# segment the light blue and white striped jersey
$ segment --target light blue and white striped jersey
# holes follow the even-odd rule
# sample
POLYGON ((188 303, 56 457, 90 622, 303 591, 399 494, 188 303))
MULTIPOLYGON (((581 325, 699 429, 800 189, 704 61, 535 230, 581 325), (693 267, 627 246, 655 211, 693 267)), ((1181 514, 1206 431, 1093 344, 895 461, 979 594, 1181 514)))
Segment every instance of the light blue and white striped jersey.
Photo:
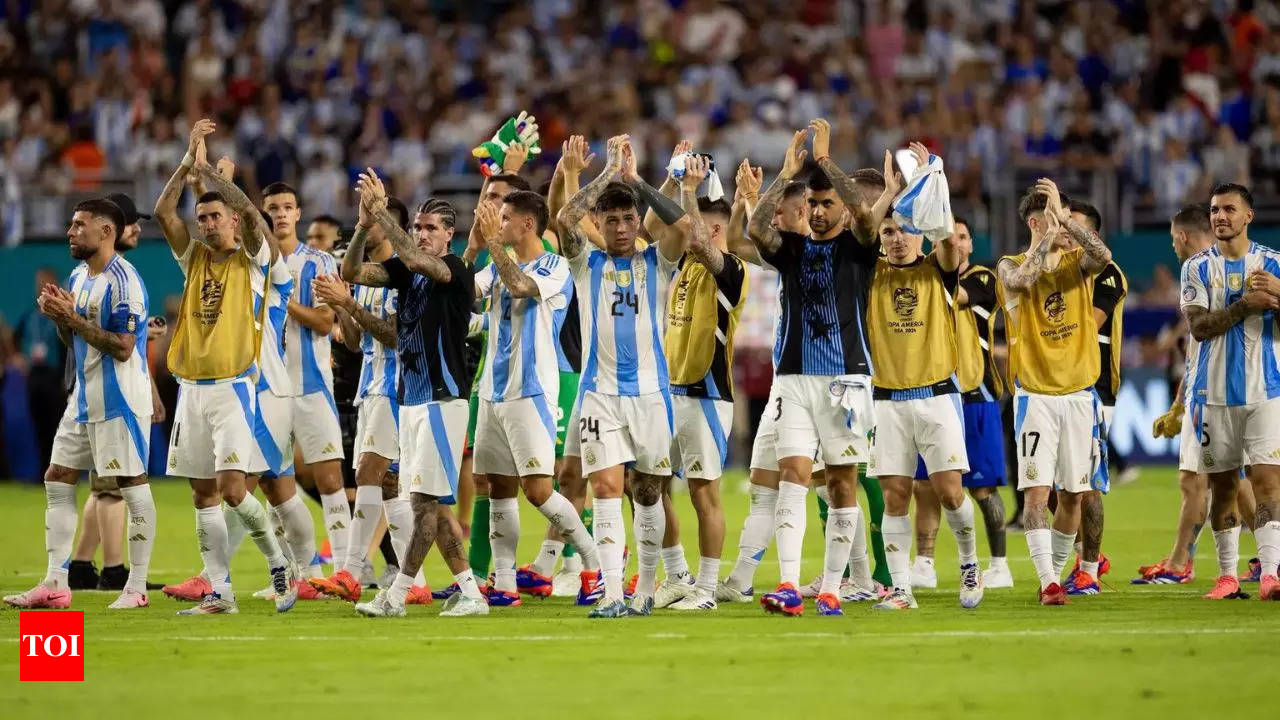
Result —
POLYGON ((113 333, 128 334, 134 337, 134 348, 127 361, 121 362, 97 349, 78 334, 72 334, 72 347, 75 359, 76 379, 71 401, 77 403, 77 421, 82 423, 102 421, 132 415, 150 416, 152 408, 150 379, 146 358, 148 299, 146 289, 133 265, 118 253, 97 276, 92 275, 88 265, 82 262, 69 276, 67 287, 74 297, 75 312, 96 326, 113 333))
MULTIPOLYGON (((333 384, 330 341, 328 335, 316 333, 290 317, 286 323, 286 362, 296 390, 301 395, 323 392, 332 397, 333 384)), ((296 294, 294 300, 305 307, 315 307, 317 303, 313 291, 312 283, 317 275, 337 273, 336 263, 332 256, 300 243, 292 254, 286 257, 289 270, 295 282, 296 294)))
POLYGON ((544 395, 557 399, 559 391, 559 371, 558 338, 574 289, 568 262, 558 254, 546 253, 519 267, 539 288, 539 297, 514 299, 497 274, 496 267, 493 262, 475 274, 475 284, 480 294, 488 299, 488 337, 485 361, 478 391, 479 397, 494 402, 544 395))
MULTIPOLYGON (((1198 349, 1188 348, 1188 398, 1190 402, 1219 406, 1241 406, 1262 402, 1280 396, 1280 367, 1277 363, 1279 336, 1276 313, 1269 311, 1261 314, 1252 314, 1220 336, 1200 342, 1198 349)), ((1249 272, 1260 269, 1280 277, 1280 252, 1252 242, 1245 256, 1237 260, 1226 259, 1216 245, 1188 259, 1182 267, 1181 288, 1183 309, 1198 307, 1213 311, 1221 310, 1243 297, 1249 272)))
POLYGON ((570 261, 578 296, 583 336, 584 357, 580 388, 610 395, 634 396, 669 390, 669 378, 663 346, 667 291, 678 264, 665 258, 654 244, 627 257, 615 257, 597 249, 585 250, 570 261))
MULTIPOLYGON (((270 286, 267 291, 267 309, 258 361, 259 373, 257 387, 258 392, 269 389, 275 396, 288 397, 296 395, 295 386, 286 366, 284 341, 288 301, 294 290, 294 281, 284 258, 278 257, 270 267, 270 286)), ((260 311, 263 299, 261 293, 262 283, 254 285, 254 312, 256 317, 260 311)))
MULTIPOLYGON (((354 404, 358 406, 363 398, 370 395, 396 398, 397 366, 395 349, 386 347, 369 332, 364 332, 361 342, 363 360, 359 384, 354 404)), ((355 303, 380 320, 394 319, 397 312, 397 291, 391 288, 356 285, 354 289, 355 303)))

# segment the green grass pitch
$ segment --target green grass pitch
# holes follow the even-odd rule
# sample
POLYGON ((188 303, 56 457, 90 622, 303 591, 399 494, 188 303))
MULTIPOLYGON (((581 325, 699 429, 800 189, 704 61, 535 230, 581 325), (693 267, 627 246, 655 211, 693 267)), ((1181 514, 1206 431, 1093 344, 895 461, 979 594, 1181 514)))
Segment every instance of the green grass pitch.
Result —
MULTIPOLYGON (((847 605, 844 618, 819 618, 810 604, 802 618, 767 617, 756 603, 723 606, 712 614, 689 616, 661 610, 652 617, 593 622, 567 600, 534 601, 481 618, 441 619, 436 605, 411 607, 409 618, 381 621, 358 617, 344 601, 302 602, 285 616, 249 595, 268 581, 263 562, 250 541, 236 555, 233 571, 242 611, 238 616, 175 617, 182 605, 154 592, 149 610, 113 613, 105 609, 115 593, 77 592, 73 608, 86 611, 85 683, 18 683, 18 612, 0 609, 0 717, 324 717, 334 713, 365 717, 479 713, 521 718, 914 717, 1032 718, 1082 713, 1089 717, 1212 717, 1225 708, 1254 713, 1275 697, 1275 648, 1280 635, 1280 606, 1255 600, 1210 602, 1198 597, 1211 585, 1217 564, 1206 532, 1192 586, 1129 587, 1137 565, 1157 560, 1169 549, 1179 499, 1173 470, 1148 469, 1137 483, 1116 489, 1108 499, 1105 550, 1114 565, 1102 596, 1074 598, 1067 607, 1043 608, 1036 603, 1034 575, 1021 534, 1010 534, 1008 549, 1017 587, 988 592, 979 610, 965 611, 958 606, 953 544, 944 522, 937 553, 941 588, 919 593, 919 611, 877 614, 864 605, 847 605)), ((6 593, 28 588, 43 575, 43 491, 0 484, 0 588, 6 593)), ((161 481, 156 488, 160 524, 151 577, 178 581, 198 568, 189 491, 183 482, 161 481)), ((738 473, 725 481, 727 575, 747 502, 738 473)), ((822 544, 812 501, 803 572, 806 581, 821 568, 822 544)), ((524 502, 522 561, 535 552, 546 526, 542 518, 524 502)), ((678 495, 687 553, 696 570, 697 554, 688 496, 678 495)), ((777 582, 772 549, 757 574, 757 589, 777 582)), ((428 580, 442 586, 449 576, 434 553, 427 566, 428 580)), ((1247 532, 1240 551, 1246 560, 1255 550, 1247 532)))

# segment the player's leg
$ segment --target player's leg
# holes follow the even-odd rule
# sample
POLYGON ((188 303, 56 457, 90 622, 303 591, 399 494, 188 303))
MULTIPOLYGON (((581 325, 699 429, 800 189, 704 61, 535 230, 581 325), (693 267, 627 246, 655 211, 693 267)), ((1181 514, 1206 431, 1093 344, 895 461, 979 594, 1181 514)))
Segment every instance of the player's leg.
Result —
POLYGON ((865 498, 863 509, 862 521, 870 527, 870 548, 875 561, 873 577, 874 581, 885 587, 891 586, 892 581, 889 573, 882 529, 884 510, 884 501, 882 488, 877 478, 867 476, 865 463, 859 465, 859 483, 864 492, 865 498))
POLYGON ((995 402, 970 402, 963 405, 965 424, 965 444, 970 470, 961 476, 962 484, 968 491, 981 516, 985 528, 991 559, 982 579, 985 589, 1013 587, 1013 579, 1007 563, 1005 506, 998 488, 1006 483, 1006 466, 1004 454, 1004 438, 999 404, 995 402))
POLYGON ((776 422, 779 407, 776 396, 772 393, 761 414, 752 448, 748 489, 750 507, 739 536, 737 558, 731 571, 724 581, 717 586, 716 602, 749 602, 753 595, 754 574, 773 536, 774 526, 773 522, 777 499, 779 478, 776 447, 776 422))
POLYGON ((294 397, 294 437, 303 465, 314 481, 314 485, 321 498, 325 527, 335 567, 342 563, 348 554, 350 541, 351 512, 344 484, 342 461, 344 457, 342 434, 336 406, 328 392, 322 391, 294 397))
POLYGON ((958 392, 910 401, 905 402, 911 413, 919 452, 929 473, 929 482, 941 506, 943 516, 956 541, 960 578, 960 602, 962 607, 972 609, 980 603, 984 593, 977 554, 977 540, 974 504, 963 490, 962 478, 970 469, 964 436, 965 430, 963 403, 958 392))
MULTIPOLYGON (((779 584, 775 591, 762 596, 761 601, 767 611, 796 615, 803 613, 803 603, 798 589, 800 575, 803 540, 807 519, 806 497, 812 474, 813 459, 821 438, 814 410, 829 410, 824 378, 794 375, 775 377, 776 444, 779 472, 778 494, 774 516, 774 528, 779 564, 779 584), (814 389, 814 385, 823 385, 821 397, 814 389)), ((841 444, 835 455, 840 460, 841 444)))
POLYGON ((471 568, 476 577, 483 579, 488 577, 492 556, 490 540, 490 487, 487 477, 475 469, 475 432, 478 421, 479 403, 478 393, 471 393, 469 407, 467 442, 471 455, 471 480, 474 487, 474 500, 470 523, 470 531, 468 551, 468 559, 471 568))
POLYGON ((98 501, 96 505, 97 525, 101 539, 103 552, 103 568, 99 578, 97 589, 122 591, 126 585, 129 571, 124 565, 125 528, 127 521, 127 505, 124 501, 124 495, 115 477, 104 477, 93 471, 90 475, 91 493, 97 496, 98 501))
POLYGON ((720 479, 727 461, 729 433, 732 427, 733 403, 720 400, 675 396, 677 439, 674 444, 680 452, 679 460, 684 470, 689 487, 690 498, 698 519, 699 565, 695 585, 671 606, 679 610, 710 610, 716 607, 715 595, 723 550, 725 527, 724 514, 720 496, 720 479))
MULTIPOLYGON (((68 587, 72 590, 85 590, 98 588, 99 576, 93 562, 97 550, 101 542, 97 509, 99 504, 98 493, 91 491, 82 508, 77 542, 68 569, 68 587)), ((91 474, 91 486, 96 474, 91 474)))
MULTIPOLYGON (((1246 466, 1246 471, 1237 488, 1237 504, 1240 514, 1242 532, 1253 533, 1256 520, 1257 500, 1252 481, 1252 474, 1246 466)), ((1256 557, 1251 559, 1249 565, 1252 571, 1253 566, 1259 563, 1256 557)), ((1255 534, 1255 546, 1257 541, 1255 534)))
POLYGON ((44 486, 46 495, 45 540, 48 562, 45 576, 37 586, 26 592, 5 597, 3 601, 12 606, 26 609, 41 608, 65 609, 71 606, 72 595, 68 582, 68 572, 77 523, 75 493, 75 485, 82 471, 92 469, 94 462, 87 424, 76 422, 77 410, 75 404, 69 403, 59 423, 54 439, 50 462, 44 477, 44 486))
MULTIPOLYGON (((105 421, 88 424, 89 440, 102 488, 117 488, 129 513, 129 527, 127 541, 129 548, 130 568, 120 596, 109 607, 113 609, 133 609, 147 606, 147 577, 156 531, 156 508, 146 473, 150 450, 150 418, 127 414, 105 421)), ((116 544, 125 536, 123 518, 103 518, 100 514, 99 523, 104 535, 104 558, 107 543, 116 544)), ((120 557, 115 554, 113 566, 120 564, 120 557)), ((111 547, 112 553, 119 553, 118 549, 111 547)))
POLYGON ((1280 465, 1276 464, 1274 447, 1280 432, 1280 399, 1274 399, 1243 408, 1243 423, 1244 459, 1249 468, 1248 481, 1255 503, 1255 508, 1252 526, 1258 551, 1260 585, 1259 596, 1261 600, 1280 600, 1280 579, 1276 576, 1280 565, 1280 465))
MULTIPOLYGON (((586 603, 598 583, 599 577, 598 567, 594 572, 584 572, 581 550, 571 544, 566 547, 563 566, 553 579, 553 596, 573 597, 578 596, 586 603)), ((581 459, 576 455, 566 454, 560 461, 558 467, 558 480, 559 490, 572 504, 590 537, 593 525, 593 512, 588 504, 587 478, 583 475, 581 459)), ((566 449, 576 435, 576 428, 566 436, 566 449)), ((594 540, 589 538, 587 544, 595 548, 594 540)), ((591 603, 597 598, 590 598, 591 603)))
MULTIPOLYGON (((661 502, 662 486, 670 477, 672 469, 670 453, 674 428, 674 411, 671 397, 664 391, 633 397, 621 397, 616 402, 622 422, 620 431, 613 434, 623 443, 623 456, 629 455, 635 457, 630 491, 633 504, 633 525, 638 564, 638 576, 630 606, 630 613, 646 615, 651 612, 657 587, 657 570, 661 555, 662 540, 665 533, 665 518, 661 502)), ((584 410, 584 419, 588 417, 587 406, 584 410)), ((584 452, 589 446, 583 442, 584 452)))
POLYGON ((1050 527, 1048 506, 1055 479, 1055 469, 1059 461, 1059 445, 1057 438, 1061 424, 1061 412, 1056 397, 1033 394, 1019 391, 1014 398, 1014 439, 1016 450, 1018 486, 1023 498, 1023 513, 1022 522, 1030 556, 1040 583, 1040 600, 1042 604, 1060 605, 1066 603, 1066 596, 1054 571, 1052 531, 1050 527))
POLYGON ((876 423, 871 439, 869 473, 877 477, 882 488, 885 504, 883 521, 881 527, 884 534, 887 564, 890 573, 892 592, 874 607, 887 610, 902 610, 916 607, 909 561, 912 533, 909 510, 913 494, 914 476, 919 460, 919 452, 909 405, 904 401, 877 399, 874 404, 876 423))
MULTIPOLYGON (((694 585, 694 577, 690 571, 681 541, 679 520, 671 493, 671 485, 672 477, 668 477, 662 483, 660 498, 664 517, 664 534, 662 539, 660 555, 665 577, 659 585, 655 594, 655 608, 665 608, 684 598, 687 593, 694 585)), ((673 443, 672 459, 674 464, 679 464, 679 454, 673 443)))
POLYGON ((494 582, 489 597, 491 604, 506 606, 521 605, 518 590, 516 560, 521 527, 518 502, 519 484, 518 468, 510 444, 516 439, 509 434, 503 414, 510 402, 497 403, 482 398, 479 406, 475 434, 475 447, 473 455, 473 473, 486 476, 488 486, 489 528, 488 539, 493 555, 494 582))
POLYGON ((623 432, 618 398, 586 390, 579 402, 579 422, 577 428, 582 466, 590 484, 593 498, 593 536, 598 554, 603 595, 588 617, 618 618, 629 614, 624 599, 624 552, 627 540, 622 510, 622 501, 625 479, 624 464, 635 459, 630 437, 623 432))
POLYGON ((936 540, 941 521, 942 509, 938 496, 929 480, 922 458, 918 464, 911 491, 916 506, 914 525, 916 555, 910 570, 912 587, 935 588, 937 584, 935 561, 936 540))
POLYGON ((1181 499, 1175 544, 1168 556, 1167 570, 1181 571, 1192 566, 1199 537, 1206 523, 1208 514, 1208 478, 1202 474, 1185 470, 1179 472, 1179 487, 1181 499))

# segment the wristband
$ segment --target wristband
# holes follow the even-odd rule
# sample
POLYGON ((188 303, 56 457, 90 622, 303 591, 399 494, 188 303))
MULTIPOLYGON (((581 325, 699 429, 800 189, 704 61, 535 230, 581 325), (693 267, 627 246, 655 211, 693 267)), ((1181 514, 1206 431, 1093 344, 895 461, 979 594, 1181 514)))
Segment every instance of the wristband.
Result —
POLYGON ((195 159, 193 154, 189 150, 184 157, 181 164, 185 169, 191 169, 194 165, 195 159))

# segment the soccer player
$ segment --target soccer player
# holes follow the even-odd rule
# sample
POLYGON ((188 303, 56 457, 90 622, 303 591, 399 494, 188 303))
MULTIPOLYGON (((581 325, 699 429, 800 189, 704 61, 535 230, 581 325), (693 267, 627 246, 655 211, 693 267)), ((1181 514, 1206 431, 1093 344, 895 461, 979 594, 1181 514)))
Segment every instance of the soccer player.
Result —
POLYGON ((856 508, 857 464, 868 457, 867 432, 872 428, 870 382, 872 368, 865 323, 867 296, 878 254, 874 230, 868 230, 866 211, 885 186, 877 171, 857 171, 853 177, 844 174, 828 155, 829 126, 821 133, 815 121, 815 154, 820 170, 809 177, 809 236, 773 228, 772 218, 783 191, 799 171, 807 154, 802 147, 809 129, 795 133, 777 179, 763 195, 747 229, 764 262, 779 271, 781 284, 779 335, 774 354, 776 399, 774 403, 779 482, 774 521, 781 580, 775 591, 760 598, 766 611, 795 615, 803 613, 803 600, 797 587, 806 514, 805 501, 815 453, 821 448, 832 505, 826 540, 823 602, 839 607, 839 582, 849 560, 859 512, 856 508), (855 229, 850 231, 845 213, 852 215, 855 229))
POLYGON ((590 333, 583 365, 578 433, 584 472, 588 473, 594 496, 594 533, 605 587, 604 596, 589 616, 611 618, 651 612, 664 523, 660 484, 671 472, 670 458, 672 422, 668 374, 662 342, 662 310, 669 281, 684 250, 684 231, 670 232, 640 252, 635 241, 641 224, 637 194, 649 204, 668 228, 685 215, 678 205, 639 178, 627 135, 608 140, 607 163, 600 175, 573 195, 558 214, 562 254, 570 261, 585 326, 590 333), (640 577, 630 609, 623 601, 623 551, 625 543, 621 504, 625 463, 635 461, 632 492, 640 577), (607 249, 585 251, 586 236, 578 224, 590 209, 607 249))
MULTIPOLYGON (((1100 373, 1095 388, 1102 406, 1103 432, 1111 427, 1120 380, 1123 307, 1128 290, 1127 279, 1117 264, 1111 260, 1093 280, 1093 313, 1099 332, 1100 373)), ((1097 578, 1109 570, 1110 562, 1100 553, 1104 522, 1102 492, 1093 488, 1085 493, 1082 501, 1080 530, 1082 537, 1078 551, 1077 566, 1063 585, 1068 595, 1092 595, 1102 592, 1097 578)), ((1073 199, 1069 206, 1073 219, 1095 234, 1101 235, 1101 214, 1089 203, 1073 199)))
MULTIPOLYGON (((1184 425, 1186 376, 1179 382, 1171 410, 1156 420, 1153 427, 1153 437, 1180 437, 1179 462, 1179 485, 1181 501, 1174 548, 1162 561, 1140 569, 1140 576, 1131 582, 1135 584, 1182 584, 1190 582, 1194 576, 1194 552, 1207 515, 1208 478, 1198 471, 1201 445, 1194 428, 1184 425)), ((1213 247, 1215 240, 1207 208, 1199 203, 1183 207, 1171 220, 1170 231, 1174 252, 1182 263, 1213 247)), ((1186 341, 1186 360, 1200 353, 1200 342, 1188 334, 1186 341)), ((1233 588, 1229 582, 1224 585, 1225 596, 1239 592, 1238 582, 1233 588)), ((1216 587, 1210 595, 1219 591, 1216 587)))
POLYGON ((157 199, 155 215, 186 279, 167 364, 181 383, 169 451, 169 474, 190 477, 196 509, 198 541, 212 590, 199 605, 179 612, 183 615, 238 613, 230 579, 227 528, 220 505, 224 500, 268 559, 277 612, 290 610, 297 598, 296 569, 283 555, 260 502, 245 489, 246 474, 253 460, 258 357, 266 314, 267 269, 279 254, 264 220, 240 190, 205 160, 205 138, 216 128, 210 120, 199 120, 192 129, 188 153, 157 199), (204 242, 193 242, 176 209, 186 178, 193 173, 210 189, 198 198, 195 213, 204 242))
POLYGON ((1015 436, 1020 490, 1025 493, 1024 524, 1030 555, 1040 581, 1040 602, 1045 605, 1066 604, 1066 594, 1058 581, 1076 540, 1083 494, 1092 489, 1095 478, 1105 480, 1105 473, 1096 472, 1105 459, 1100 437, 1101 411, 1095 389, 1099 371, 1097 325, 1092 311, 1093 277, 1106 267, 1112 254, 1098 236, 1071 216, 1052 180, 1042 179, 1021 199, 1018 212, 1032 234, 1027 252, 1002 258, 997 269, 1007 322, 1010 359, 1010 378, 1015 388, 1015 436), (1058 504, 1051 531, 1046 513, 1050 488, 1056 488, 1058 504))
MULTIPOLYGON (((545 249, 542 238, 549 217, 545 200, 534 192, 518 190, 507 194, 499 207, 483 201, 476 210, 477 227, 489 250, 490 264, 475 275, 476 295, 487 299, 489 327, 486 356, 480 381, 474 472, 488 478, 490 493, 490 536, 495 570, 494 583, 487 596, 491 606, 521 605, 517 582, 516 558, 520 529, 517 489, 545 516, 561 540, 582 549, 586 569, 582 573, 582 590, 589 593, 598 581, 599 564, 588 533, 572 503, 553 488, 556 432, 553 404, 559 397, 558 335, 574 291, 567 261, 545 249)), ((549 578, 540 573, 543 586, 550 592, 549 578)))
MULTIPOLYGON (((358 577, 366 562, 366 554, 384 510, 398 563, 402 563, 413 529, 412 509, 408 498, 399 491, 399 406, 395 401, 397 366, 396 291, 391 288, 356 285, 350 290, 338 275, 318 276, 313 283, 317 299, 335 309, 344 340, 358 341, 363 358, 356 400, 358 415, 355 442, 357 488, 347 557, 335 560, 341 569, 328 578, 314 578, 307 580, 316 590, 358 603, 363 589, 358 577)), ((362 239, 370 263, 382 263, 395 254, 383 228, 376 224, 371 227, 358 226, 355 231, 368 236, 362 239)), ((430 604, 431 594, 419 569, 405 601, 409 604, 430 604)), ((386 202, 399 228, 409 228, 408 208, 393 196, 386 202)), ((344 264, 362 265, 360 258, 344 259, 344 264)))
MULTIPOLYGON (((995 273, 983 266, 969 263, 973 248, 969 222, 957 216, 954 220, 954 245, 960 255, 959 286, 955 294, 956 314, 957 375, 963 403, 965 443, 970 470, 962 475, 961 481, 982 514, 991 556, 989 567, 983 574, 982 584, 985 589, 1013 587, 1013 578, 1008 566, 1006 552, 1005 506, 997 488, 1006 483, 1003 431, 1001 424, 1000 398, 1004 390, 1004 384, 990 349, 995 343, 993 315, 998 307, 995 273)), ((937 533, 941 514, 941 503, 929 482, 917 482, 912 489, 917 504, 916 519, 917 557, 910 574, 913 587, 937 587, 931 549, 937 533)), ((928 474, 923 467, 917 467, 916 480, 928 480, 928 474)))
POLYGON ((400 228, 387 206, 387 194, 381 181, 371 168, 358 181, 361 198, 359 226, 367 230, 354 236, 343 265, 343 280, 363 286, 393 288, 397 294, 396 351, 399 371, 396 390, 400 413, 399 458, 402 487, 409 492, 415 525, 399 571, 390 588, 380 591, 372 601, 355 605, 357 613, 374 617, 404 616, 406 600, 428 550, 435 542, 461 590, 446 601, 442 616, 486 615, 489 608, 464 555, 461 528, 449 507, 455 503, 467 418, 468 378, 465 373, 465 344, 474 296, 474 272, 461 258, 448 252, 457 216, 450 204, 432 197, 419 206, 413 225, 416 242, 400 228), (384 231, 396 254, 380 263, 361 262, 368 229, 376 224, 384 231))
MULTIPOLYGON (((68 568, 68 582, 70 589, 122 590, 127 582, 129 570, 123 566, 122 558, 127 516, 123 494, 113 478, 100 476, 90 471, 90 493, 83 505, 76 547, 68 568), (100 543, 103 548, 103 567, 100 577, 95 569, 92 560, 100 543)), ((124 216, 124 225, 115 243, 115 251, 121 255, 137 247, 141 233, 140 220, 151 218, 139 212, 131 197, 122 193, 113 193, 104 198, 118 205, 124 216)), ((151 376, 152 417, 152 433, 147 442, 153 447, 158 434, 163 444, 165 409, 154 380, 151 376)), ((164 335, 166 330, 163 316, 153 316, 148 323, 147 342, 164 335)), ((69 353, 67 358, 68 370, 65 380, 68 393, 73 389, 76 374, 74 353, 69 353)), ((160 587, 148 583, 149 590, 160 587)))
POLYGON ((71 400, 59 424, 45 481, 47 501, 45 542, 49 561, 44 580, 29 591, 3 598, 8 605, 21 608, 65 609, 71 607, 72 593, 68 586, 68 569, 76 526, 75 486, 82 470, 95 470, 100 477, 115 479, 130 513, 130 573, 123 592, 109 607, 114 610, 147 607, 146 579, 156 528, 156 510, 146 475, 151 419, 150 381, 144 353, 147 330, 147 292, 135 268, 114 248, 126 224, 120 207, 101 198, 76 204, 68 232, 71 256, 81 262, 71 274, 67 290, 46 284, 38 299, 39 310, 57 324, 60 338, 73 350, 76 360, 76 380, 71 400))
MULTIPOLYGON (((733 339, 747 292, 747 271, 742 261, 728 251, 725 233, 733 208, 723 199, 696 198, 696 189, 709 172, 706 158, 689 155, 681 183, 681 203, 695 228, 705 226, 707 232, 695 232, 688 250, 680 260, 667 305, 665 349, 670 375, 675 431, 672 455, 683 469, 697 518, 700 557, 695 586, 677 581, 663 583, 676 590, 672 601, 665 604, 676 610, 716 610, 715 596, 724 541, 724 513, 720 501, 720 479, 727 461, 728 440, 733 420, 733 339)), ((668 541, 683 556, 677 531, 668 541)))
POLYGON ((1222 570, 1215 591, 1236 583, 1239 527, 1236 499, 1241 464, 1248 464, 1257 505, 1254 528, 1261 568, 1259 595, 1262 600, 1280 600, 1277 566, 1280 561, 1280 469, 1274 456, 1280 419, 1280 372, 1276 358, 1275 313, 1280 307, 1280 253, 1250 241, 1247 229, 1254 218, 1252 196, 1246 187, 1230 183, 1214 187, 1210 202, 1210 217, 1216 245, 1190 258, 1182 267, 1182 305, 1193 337, 1201 344, 1196 353, 1188 355, 1187 421, 1202 445, 1197 471, 1208 473, 1211 492, 1210 517, 1222 570))
MULTIPOLYGON (((922 251, 923 235, 906 232, 893 217, 880 222, 879 235, 885 256, 877 261, 866 317, 872 354, 875 422, 868 473, 879 477, 886 495, 885 533, 893 590, 875 609, 902 610, 916 607, 907 560, 910 541, 909 507, 917 458, 922 458, 933 490, 942 504, 947 521, 956 538, 960 569, 960 601, 963 608, 975 608, 982 600, 983 588, 977 560, 973 505, 962 489, 961 476, 969 470, 964 437, 964 418, 957 378, 956 315, 953 303, 959 285, 958 272, 961 259, 951 227, 935 231, 938 247, 927 256, 922 251)), ((885 188, 875 211, 885 213, 903 186, 890 154, 886 153, 885 188)), ((921 170, 933 160, 922 144, 911 144, 921 170)), ((819 612, 837 615, 840 606, 823 603, 819 595, 819 612)))
MULTIPOLYGON (((264 187, 262 209, 270 216, 272 232, 296 284, 294 296, 288 300, 285 343, 287 365, 295 388, 293 435, 296 455, 301 458, 298 475, 309 475, 320 495, 327 535, 335 562, 340 564, 347 555, 352 520, 342 474, 343 446, 337 406, 333 394, 333 376, 329 335, 333 328, 335 315, 333 309, 316 300, 312 283, 317 276, 337 273, 333 256, 298 242, 297 227, 301 211, 295 189, 282 181, 264 187)), ((317 558, 297 558, 308 578, 320 576, 317 558)))

